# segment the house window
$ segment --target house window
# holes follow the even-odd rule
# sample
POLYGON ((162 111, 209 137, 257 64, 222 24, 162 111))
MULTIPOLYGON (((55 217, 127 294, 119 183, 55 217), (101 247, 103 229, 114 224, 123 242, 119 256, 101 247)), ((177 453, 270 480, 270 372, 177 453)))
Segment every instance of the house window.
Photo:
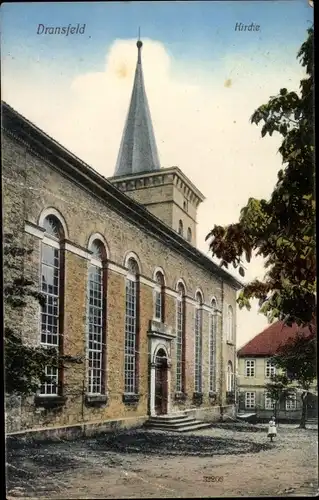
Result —
POLYGON ((178 233, 179 235, 183 236, 183 224, 182 220, 179 220, 178 233))
POLYGON ((296 393, 294 393, 292 394, 286 398, 286 410, 296 410, 297 406, 296 395, 296 393))
POLYGON ((197 293, 196 298, 197 304, 195 307, 195 368, 195 392, 200 393, 202 392, 202 305, 203 301, 200 293, 197 293))
POLYGON ((275 407, 275 403, 274 399, 273 399, 266 394, 265 395, 265 409, 268 410, 273 410, 275 407))
POLYGON ((213 393, 216 389, 216 351, 217 329, 217 322, 218 318, 217 313, 217 304, 215 299, 213 299, 211 305, 213 311, 211 317, 210 329, 209 350, 209 391, 213 393))
POLYGON ((183 206, 184 211, 186 211, 187 213, 188 209, 188 202, 189 201, 185 200, 184 199, 183 206))
POLYGON ((233 329, 234 331, 234 325, 233 310, 231 306, 229 306, 227 312, 227 342, 232 343, 234 340, 234 334, 233 329))
POLYGON ((180 282, 178 285, 178 294, 176 302, 176 392, 183 392, 184 390, 183 384, 184 376, 184 353, 183 355, 184 347, 185 318, 184 311, 185 306, 184 304, 185 290, 183 285, 180 282))
POLYGON ((270 377, 275 375, 276 373, 276 368, 274 364, 271 360, 267 360, 266 363, 266 372, 265 374, 266 378, 270 378, 270 377))
POLYGON ((139 270, 136 261, 131 257, 128 262, 128 274, 126 278, 126 293, 125 326, 125 394, 133 394, 137 393, 137 356, 138 352, 137 337, 137 333, 138 324, 137 326, 138 303, 138 278, 139 270))
MULTIPOLYGON (((60 343, 61 329, 61 320, 63 313, 61 306, 63 302, 63 285, 62 281, 63 255, 60 246, 61 239, 64 239, 64 231, 61 223, 56 216, 50 215, 44 219, 43 226, 45 230, 45 241, 41 245, 41 292, 44 297, 44 303, 41 307, 41 345, 48 347, 56 347, 58 351, 61 347, 60 343)), ((40 395, 58 395, 59 378, 61 374, 57 367, 46 367, 45 372, 48 380, 40 386, 40 395)))
POLYGON ((246 392, 245 395, 245 405, 246 409, 254 409, 255 407, 255 392, 246 392))
POLYGON ((234 389, 234 377, 232 363, 230 362, 228 362, 227 369, 226 388, 227 393, 228 392, 232 392, 234 389))
POLYGON ((105 274, 104 263, 106 258, 106 254, 104 246, 99 240, 95 240, 89 249, 93 252, 89 267, 87 317, 87 341, 88 361, 87 388, 88 394, 101 394, 104 390, 103 377, 104 365, 105 341, 106 305, 105 274))
POLYGON ((255 377, 255 360, 246 360, 245 363, 245 376, 248 377, 255 377))
POLYGON ((187 233, 187 241, 190 242, 192 241, 192 232, 190 228, 188 228, 187 233))
POLYGON ((154 316, 157 321, 165 322, 164 321, 164 310, 165 292, 164 285, 165 287, 163 274, 161 272, 157 272, 155 276, 156 286, 155 284, 154 295, 154 316))

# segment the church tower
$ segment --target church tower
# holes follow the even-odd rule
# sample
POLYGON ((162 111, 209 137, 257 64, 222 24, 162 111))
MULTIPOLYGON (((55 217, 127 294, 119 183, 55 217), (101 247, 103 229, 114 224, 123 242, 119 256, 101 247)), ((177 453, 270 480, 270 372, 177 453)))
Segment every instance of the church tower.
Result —
POLYGON ((172 228, 196 247, 197 207, 204 200, 204 196, 183 173, 178 167, 161 168, 155 138, 144 82, 141 57, 142 41, 137 41, 138 55, 132 94, 129 108, 118 155, 114 176, 108 179, 114 185, 129 196, 146 207, 150 212, 172 228))

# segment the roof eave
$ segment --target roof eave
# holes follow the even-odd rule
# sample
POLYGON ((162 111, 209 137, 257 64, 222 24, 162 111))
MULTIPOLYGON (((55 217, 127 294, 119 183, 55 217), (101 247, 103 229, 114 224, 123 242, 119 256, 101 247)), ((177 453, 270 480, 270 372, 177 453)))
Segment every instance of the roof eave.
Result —
POLYGON ((64 161, 64 168, 54 165, 62 174, 71 178, 82 185, 92 193, 96 195, 97 190, 102 198, 103 191, 108 193, 113 208, 129 219, 132 223, 144 229, 149 229, 153 235, 206 269, 223 279, 236 290, 241 289, 244 285, 238 280, 189 243, 176 232, 152 214, 142 205, 123 193, 104 177, 83 161, 73 154, 2 100, 2 127, 14 136, 18 137, 32 149, 43 155, 53 163, 54 159, 64 161), (68 166, 68 172, 64 169, 68 166))

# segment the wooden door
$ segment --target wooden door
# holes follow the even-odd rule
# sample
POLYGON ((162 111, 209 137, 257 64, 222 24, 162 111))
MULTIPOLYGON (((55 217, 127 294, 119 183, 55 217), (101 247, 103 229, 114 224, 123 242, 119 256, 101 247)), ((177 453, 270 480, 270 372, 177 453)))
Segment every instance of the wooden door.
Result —
POLYGON ((155 411, 157 415, 167 414, 167 360, 165 356, 157 356, 156 360, 155 377, 155 411))

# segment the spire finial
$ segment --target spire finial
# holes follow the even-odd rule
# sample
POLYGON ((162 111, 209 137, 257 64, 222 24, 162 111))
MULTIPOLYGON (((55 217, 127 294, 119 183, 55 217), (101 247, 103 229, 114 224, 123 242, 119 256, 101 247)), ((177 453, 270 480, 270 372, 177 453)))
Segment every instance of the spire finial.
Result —
POLYGON ((136 46, 137 44, 138 52, 138 63, 141 63, 141 49, 143 44, 141 40, 140 39, 140 28, 139 26, 138 33, 138 40, 136 46))

